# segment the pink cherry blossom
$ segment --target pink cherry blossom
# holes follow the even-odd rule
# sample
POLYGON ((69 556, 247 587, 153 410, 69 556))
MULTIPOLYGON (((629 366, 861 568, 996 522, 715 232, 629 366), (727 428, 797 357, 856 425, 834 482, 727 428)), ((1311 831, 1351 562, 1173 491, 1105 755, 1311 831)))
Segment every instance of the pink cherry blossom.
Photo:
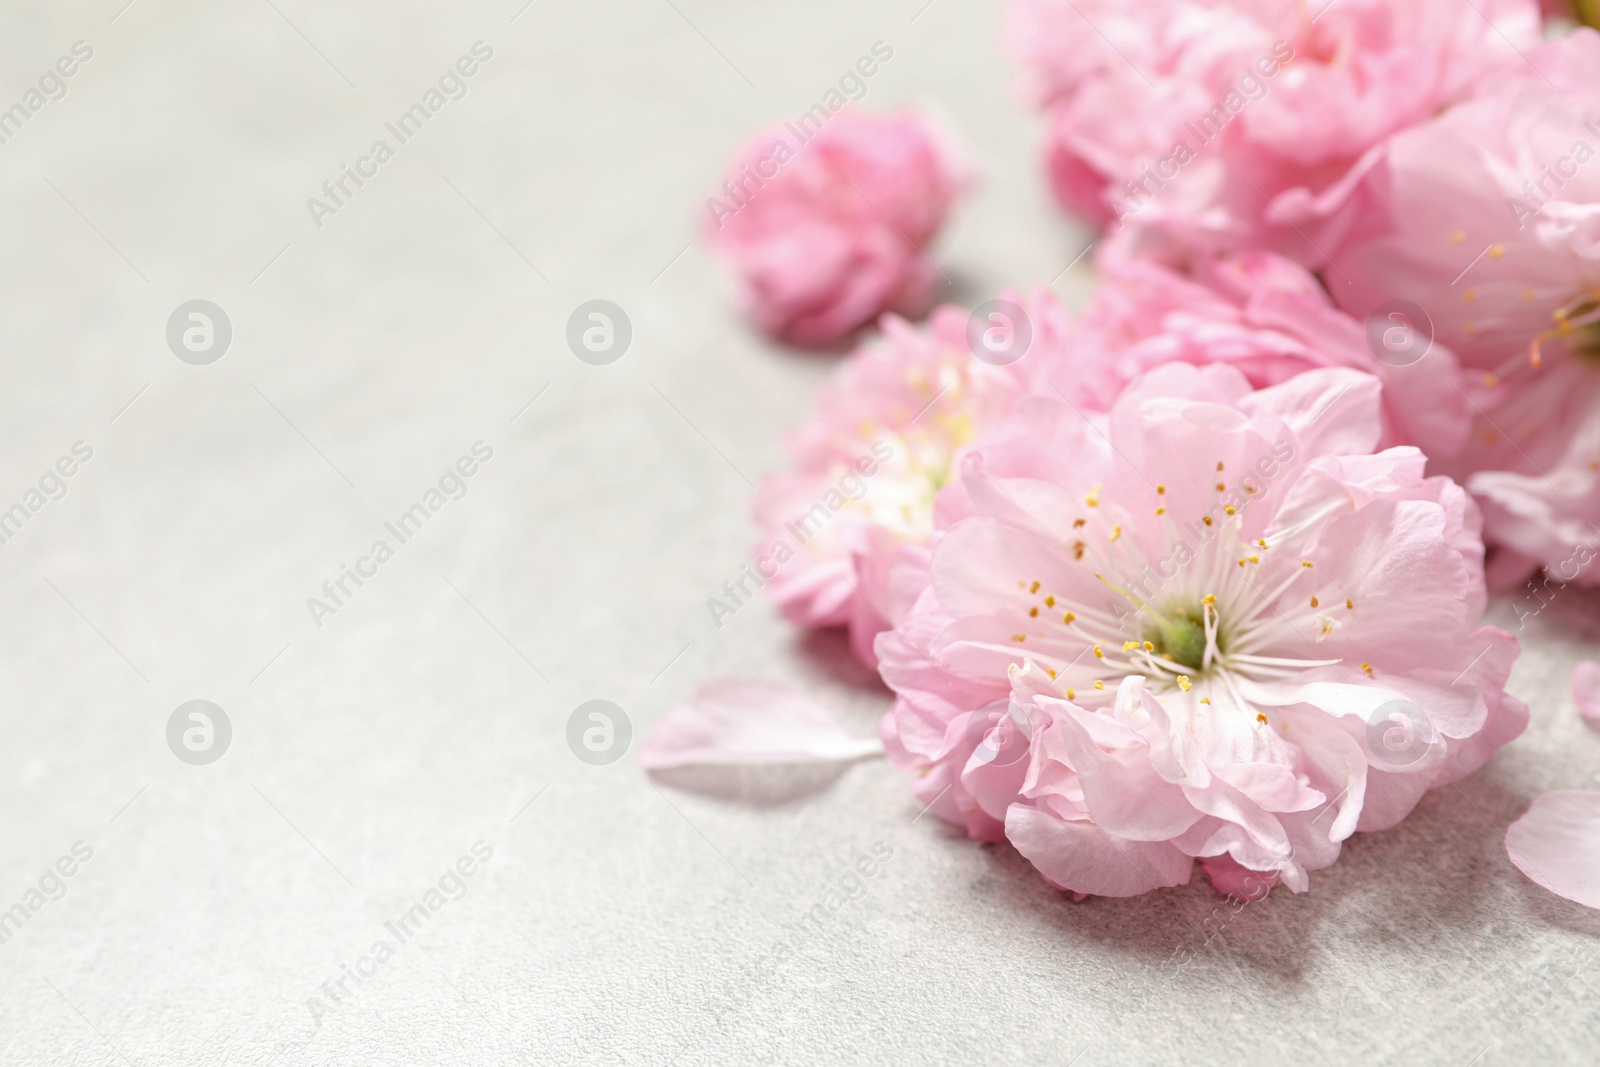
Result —
POLYGON ((1379 444, 1416 444, 1433 457, 1459 452, 1469 431, 1470 409, 1459 387, 1459 371, 1454 355, 1442 344, 1405 366, 1378 360, 1363 325, 1336 308, 1316 277, 1287 259, 1266 252, 1249 252, 1200 262, 1191 278, 1149 261, 1110 264, 1058 366, 1048 369, 1048 382, 1075 402, 1104 411, 1129 381, 1164 362, 1225 363, 1239 369, 1257 388, 1278 383, 1304 371, 1321 367, 1346 367, 1374 374, 1384 383, 1382 412, 1385 431, 1379 444))
POLYGON ((791 122, 766 128, 743 145, 729 162, 723 187, 707 200, 702 226, 706 242, 739 274, 745 305, 760 328, 780 339, 803 345, 827 344, 875 320, 884 310, 916 315, 925 310, 941 279, 926 253, 953 202, 968 184, 967 168, 958 162, 946 136, 928 117, 913 111, 877 114, 845 108, 816 128, 791 122))
POLYGON ((922 329, 892 315, 882 320, 883 336, 861 345, 820 393, 815 416, 788 439, 794 469, 765 478, 753 499, 752 514, 762 532, 754 564, 789 620, 806 627, 849 626, 853 648, 865 663, 874 664, 873 639, 901 609, 901 598, 890 583, 890 564, 902 548, 924 546, 932 530, 935 495, 949 478, 964 446, 1003 415, 1025 388, 1027 368, 1043 363, 1043 352, 1058 347, 1067 329, 1065 311, 1043 292, 1028 305, 1033 341, 1020 361, 1004 365, 977 360, 968 344, 969 313, 949 305, 935 311, 922 329))
POLYGON ((1110 254, 1158 256, 1178 262, 1213 251, 1266 247, 1317 268, 1363 218, 1362 203, 1351 195, 1384 139, 1464 97, 1487 74, 1521 62, 1519 52, 1537 45, 1540 26, 1536 0, 1478 0, 1465 10, 1457 0, 1349 0, 1311 4, 1290 0, 1016 0, 1009 15, 1008 40, 1025 70, 1024 93, 1046 112, 1046 163, 1062 205, 1099 223, 1122 218, 1110 254))
POLYGON ((1477 422, 1461 459, 1440 468, 1461 480, 1481 501, 1487 538, 1501 549, 1496 571, 1515 581, 1542 564, 1557 581, 1600 585, 1600 569, 1590 565, 1600 547, 1600 177, 1600 33, 1581 29, 1528 55, 1528 62, 1486 85, 1480 97, 1394 138, 1367 183, 1381 208, 1386 232, 1340 253, 1326 279, 1337 301, 1357 316, 1396 314, 1396 300, 1411 303, 1472 373, 1468 391, 1477 422))
POLYGON ((922 589, 900 626, 877 637, 880 672, 897 697, 882 726, 891 759, 918 774, 915 791, 933 813, 982 839, 1008 838, 1054 884, 1079 894, 1130 895, 1185 882, 1200 857, 1223 891, 1246 897, 1276 881, 1302 892, 1310 871, 1331 865, 1351 832, 1395 826, 1427 789, 1470 773, 1526 726, 1527 709, 1503 691, 1518 645, 1508 633, 1476 625, 1485 601, 1478 513, 1466 493, 1447 478, 1423 476, 1424 456, 1412 446, 1372 452, 1381 435, 1379 380, 1349 369, 1315 369, 1259 392, 1233 367, 1172 363, 1131 383, 1104 416, 1046 396, 1029 396, 968 451, 927 553, 902 557, 895 581, 922 589))

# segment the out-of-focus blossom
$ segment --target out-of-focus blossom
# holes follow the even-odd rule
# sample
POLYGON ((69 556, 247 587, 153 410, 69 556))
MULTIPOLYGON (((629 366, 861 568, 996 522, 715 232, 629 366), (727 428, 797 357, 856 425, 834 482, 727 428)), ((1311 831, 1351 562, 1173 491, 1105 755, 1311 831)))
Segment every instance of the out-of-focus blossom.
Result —
POLYGON ((1366 212, 1355 191, 1384 139, 1466 96, 1486 75, 1519 63, 1540 38, 1539 6, 1534 0, 1479 0, 1464 9, 1457 0, 1339 0, 1335 3, 1268 0, 1017 0, 1010 12, 1008 40, 1025 69, 1024 91, 1045 113, 1045 157, 1054 189, 1065 207, 1102 224, 1121 218, 1107 256, 1156 256, 1178 263, 1220 250, 1269 248, 1316 269, 1361 223, 1366 212))
POLYGON ((1461 449, 1469 429, 1470 409, 1459 387, 1459 370, 1453 354, 1440 343, 1418 361, 1379 359, 1363 325, 1336 308, 1315 276, 1273 253, 1255 252, 1202 261, 1191 278, 1149 261, 1110 264, 1061 359, 1047 370, 1048 382, 1078 403, 1104 411, 1128 382, 1165 362, 1223 363, 1240 370, 1256 388, 1274 385, 1310 369, 1340 367, 1370 372, 1383 382, 1382 409, 1384 432, 1379 445, 1415 444, 1432 457, 1454 454, 1461 449))
POLYGON ((707 201, 701 230, 710 247, 738 273, 747 310, 761 329, 783 340, 802 345, 825 344, 845 336, 889 310, 913 316, 925 310, 939 283, 939 273, 927 257, 927 249, 969 177, 943 133, 927 116, 911 111, 879 114, 845 108, 814 127, 808 119, 771 126, 744 143, 730 161, 722 187, 707 201))
POLYGON ((1365 184, 1381 211, 1384 235, 1357 243, 1336 257, 1326 277, 1334 299, 1357 316, 1409 315, 1455 353, 1472 377, 1467 387, 1478 417, 1464 454, 1438 468, 1457 477, 1478 497, 1484 511, 1486 537, 1502 549, 1495 570, 1510 582, 1543 565, 1557 581, 1600 585, 1600 569, 1591 565, 1600 549, 1600 80, 1600 33, 1581 29, 1528 54, 1528 62, 1486 85, 1479 97, 1395 138, 1365 184))
POLYGON ((1080 894, 1130 895, 1187 881, 1198 857, 1223 891, 1250 898, 1277 882, 1302 892, 1310 871, 1331 865, 1351 832, 1395 826, 1428 789, 1471 772, 1526 726, 1527 709, 1503 691, 1518 645, 1508 633, 1476 624, 1486 602, 1477 512, 1467 494, 1447 478, 1423 476, 1424 456, 1409 446, 1372 453, 1380 434, 1380 382, 1354 370, 1313 370, 1258 392, 1231 367, 1165 365, 1131 384, 1103 417, 1043 396, 1028 397, 968 452, 927 554, 902 557, 895 581, 921 591, 903 622, 877 638, 881 674, 898 696, 881 729, 891 758, 919 775, 913 789, 932 812, 981 839, 1008 838, 1052 883, 1080 894))
POLYGON ((890 584, 890 565, 902 547, 924 547, 932 530, 935 496, 951 475, 965 446, 1004 414, 1025 389, 1029 371, 1060 347, 1068 327, 1064 310, 1046 291, 1027 303, 1032 342, 1021 361, 1004 365, 975 358, 968 313, 950 305, 936 310, 923 328, 890 315, 883 320, 883 336, 863 344, 820 392, 815 416, 788 439, 794 469, 765 478, 753 499, 752 514, 762 532, 754 564, 786 617, 804 627, 849 626, 853 648, 865 663, 874 664, 873 639, 898 611, 900 599, 890 584))

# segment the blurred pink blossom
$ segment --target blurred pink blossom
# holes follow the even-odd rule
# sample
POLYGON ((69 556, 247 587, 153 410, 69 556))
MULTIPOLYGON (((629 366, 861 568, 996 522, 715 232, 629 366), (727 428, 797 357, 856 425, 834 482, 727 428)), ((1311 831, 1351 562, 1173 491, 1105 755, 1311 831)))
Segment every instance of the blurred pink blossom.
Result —
POLYGON ((1065 311, 1043 291, 1027 306, 1032 336, 1029 354, 1016 364, 997 364, 974 357, 968 313, 951 305, 936 310, 922 328, 891 315, 882 320, 883 336, 862 344, 821 391, 814 417, 787 440, 794 469, 764 478, 752 502, 752 514, 762 533, 754 564, 786 617, 805 627, 849 626, 853 648, 865 663, 874 664, 873 639, 896 616, 900 598, 890 584, 890 564, 902 548, 920 549, 932 531, 935 495, 950 477, 967 443, 1001 417, 1026 387, 1028 368, 1059 344, 1067 329, 1065 311))
POLYGON ((887 311, 916 316, 925 310, 942 279, 926 253, 955 199, 969 185, 969 176, 943 131, 927 116, 910 110, 879 114, 845 108, 823 120, 807 118, 768 127, 734 153, 721 188, 708 198, 701 228, 706 242, 738 274, 747 311, 763 331, 797 345, 823 345, 845 336, 887 311))
POLYGON ((1459 372, 1454 355, 1442 344, 1435 344, 1424 359, 1408 362, 1379 359, 1362 323, 1336 308, 1316 277, 1288 260, 1268 252, 1250 252, 1198 262, 1192 278, 1152 262, 1107 263, 1102 281, 1055 366, 1045 369, 1050 383, 1076 403, 1105 411, 1128 382, 1165 362, 1225 363, 1241 371, 1256 388, 1277 384, 1309 369, 1341 367, 1372 373, 1383 382, 1381 446, 1413 443, 1434 457, 1459 452, 1469 430, 1470 409, 1459 387, 1459 372))
POLYGON ((1384 139, 1466 96, 1486 74, 1518 64, 1540 38, 1539 6, 1534 0, 1479 0, 1464 9, 1458 0, 1341 0, 1308 4, 1289 0, 1016 0, 1007 23, 1010 49, 1024 67, 1024 94, 1045 112, 1045 157, 1053 186, 1064 207, 1103 225, 1122 217, 1106 254, 1155 256, 1184 266, 1191 257, 1221 250, 1269 248, 1315 269, 1353 232, 1365 213, 1353 194, 1384 139))
POLYGON ((1471 375, 1464 392, 1475 408, 1475 424, 1463 456, 1440 465, 1480 498, 1487 538, 1501 549, 1494 569, 1507 585, 1543 565, 1557 581, 1600 585, 1600 568, 1591 566, 1600 547, 1600 83, 1600 34, 1585 28, 1529 53, 1528 61, 1482 87, 1481 96, 1395 137, 1366 181, 1382 211, 1383 235, 1356 243, 1336 257, 1326 280, 1336 300, 1357 316, 1382 315, 1402 301, 1410 303, 1438 343, 1452 348, 1471 375))

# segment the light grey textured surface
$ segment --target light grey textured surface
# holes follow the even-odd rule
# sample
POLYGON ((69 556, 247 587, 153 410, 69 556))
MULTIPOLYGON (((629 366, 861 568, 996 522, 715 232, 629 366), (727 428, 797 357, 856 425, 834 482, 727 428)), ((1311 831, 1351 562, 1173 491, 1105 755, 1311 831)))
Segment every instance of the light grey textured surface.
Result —
POLYGON ((605 697, 627 709, 637 739, 703 677, 731 672, 808 684, 865 735, 886 702, 828 637, 800 640, 762 603, 713 628, 704 602, 745 561, 747 480, 780 462, 777 431, 802 419, 832 359, 777 350, 744 330, 690 230, 697 201, 736 140, 770 118, 804 111, 877 39, 895 48, 866 101, 935 100, 972 142, 987 179, 940 245, 956 301, 1051 281, 1076 302, 1090 279, 1081 265, 1058 277, 1086 239, 1052 213, 1032 162, 1032 122, 1009 98, 995 9, 961 0, 744 4, 680 0, 316 4, 305 0, 75 0, 8 7, 0 40, 0 108, 81 39, 94 56, 0 151, 6 225, 0 248, 0 509, 11 506, 80 439, 94 455, 1 551, 0 910, 20 901, 78 840, 94 853, 0 950, 0 1061, 9 1064, 331 1064, 1047 1062, 1083 1064, 1593 1063, 1600 1053, 1600 916, 1542 893, 1507 864, 1500 831, 1541 788, 1600 786, 1600 740, 1581 726, 1564 691, 1571 662, 1595 649, 1600 613, 1573 591, 1529 621, 1514 688, 1534 706, 1531 731, 1462 787, 1431 795, 1399 830, 1355 841, 1304 897, 1280 893, 1229 918, 1203 883, 1138 899, 1074 904, 1046 888, 1014 852, 957 839, 918 811, 905 781, 882 761, 857 764, 815 793, 732 802, 651 784, 632 760, 590 767, 568 752, 565 723, 580 702, 605 697), (494 58, 335 215, 314 226, 305 203, 480 39, 494 58), (305 604, 481 439, 493 460, 320 629, 305 604), (335 1003, 324 993, 479 840, 493 857, 376 972, 335 1003), (571 309, 594 297, 617 301, 633 320, 633 347, 615 366, 585 366, 562 343, 571 309), (180 763, 164 740, 171 711, 193 697, 216 701, 233 722, 232 748, 209 767, 180 763), (233 347, 210 367, 179 363, 162 334, 175 306, 212 299, 232 318, 233 347), (798 924, 878 841, 894 851, 819 934, 798 924))

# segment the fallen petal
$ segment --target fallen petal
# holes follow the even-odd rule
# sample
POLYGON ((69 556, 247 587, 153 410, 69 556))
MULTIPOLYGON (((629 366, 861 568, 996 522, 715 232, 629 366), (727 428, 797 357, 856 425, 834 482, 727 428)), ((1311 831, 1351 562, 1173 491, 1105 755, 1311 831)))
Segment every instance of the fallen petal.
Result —
POLYGON ((1573 698, 1581 715, 1592 723, 1600 724, 1600 663, 1590 660, 1581 660, 1574 669, 1571 680, 1571 690, 1573 698))
POLYGON ((825 761, 847 761, 884 752, 878 738, 856 738, 844 732, 829 710, 791 687, 777 683, 749 679, 727 678, 709 681, 700 686, 686 703, 668 713, 638 750, 639 764, 650 770, 694 765, 806 763, 825 761))
POLYGON ((1510 826, 1505 836, 1507 853, 1514 865, 1534 882, 1562 897, 1600 910, 1600 791, 1556 790, 1539 795, 1527 812, 1510 826))

